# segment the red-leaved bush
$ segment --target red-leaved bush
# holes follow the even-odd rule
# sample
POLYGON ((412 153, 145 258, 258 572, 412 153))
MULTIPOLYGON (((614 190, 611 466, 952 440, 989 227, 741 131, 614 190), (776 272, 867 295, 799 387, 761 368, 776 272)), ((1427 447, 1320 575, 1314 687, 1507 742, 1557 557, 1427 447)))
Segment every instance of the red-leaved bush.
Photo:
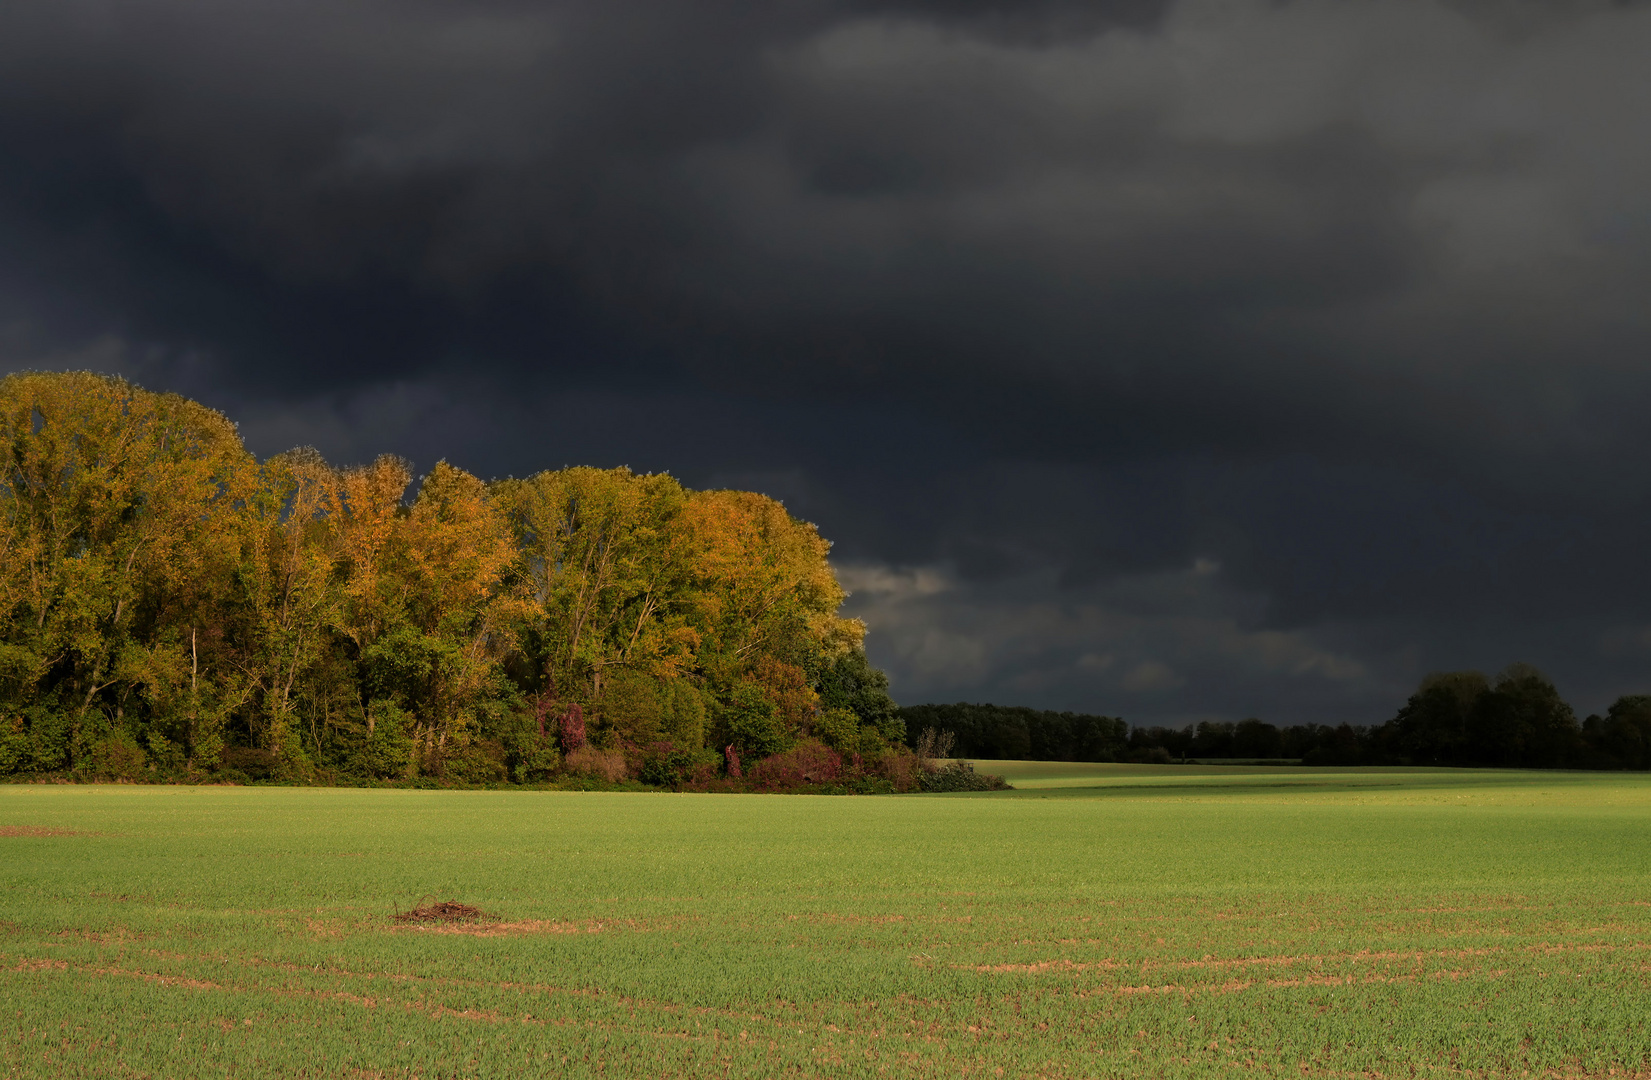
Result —
POLYGON ((569 754, 585 745, 586 739, 585 723, 581 706, 574 702, 560 718, 560 742, 564 754, 569 754))
POLYGON ((843 763, 839 754, 818 741, 808 740, 787 751, 766 758, 749 768, 748 777, 753 790, 767 790, 786 789, 809 785, 834 783, 843 775, 843 763))
MULTIPOLYGON (((876 755, 851 754, 845 757, 819 741, 809 740, 781 753, 755 761, 742 771, 737 748, 725 747, 726 773, 719 769, 714 758, 700 752, 651 758, 656 762, 671 764, 680 756, 686 759, 675 771, 671 785, 677 790, 701 792, 746 792, 877 793, 894 791, 907 792, 922 790, 923 771, 915 755, 904 748, 889 748, 876 755)), ((657 782, 651 771, 641 777, 645 783, 657 782)))

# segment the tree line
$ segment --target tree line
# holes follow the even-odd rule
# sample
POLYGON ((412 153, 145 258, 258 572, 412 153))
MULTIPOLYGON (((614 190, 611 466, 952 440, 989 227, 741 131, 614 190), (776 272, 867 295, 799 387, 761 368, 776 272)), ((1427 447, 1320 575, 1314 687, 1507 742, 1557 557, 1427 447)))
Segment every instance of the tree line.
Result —
POLYGON ((830 544, 776 501, 748 491, 689 491, 668 475, 574 467, 488 483, 443 461, 416 482, 409 463, 388 455, 362 467, 338 468, 307 448, 257 461, 226 417, 196 402, 101 375, 25 373, 0 384, 0 773, 148 779, 267 779, 295 781, 543 782, 569 776, 677 784, 826 783, 914 787, 922 779, 884 675, 865 659, 862 623, 838 615, 844 594, 827 560, 830 544))
POLYGON ((1120 761, 1128 754, 1129 727, 1125 721, 1112 717, 987 704, 958 703, 905 706, 898 711, 913 737, 929 729, 952 734, 951 752, 962 758, 1023 760, 1120 761))
POLYGON ((1281 727, 1253 718, 1233 723, 1207 722, 1181 727, 1131 727, 1119 718, 988 705, 920 705, 899 710, 911 731, 927 727, 954 733, 959 754, 987 758, 1166 763, 1196 759, 1293 760, 1319 765, 1383 764, 1651 770, 1651 695, 1621 696, 1606 712, 1580 721, 1549 678, 1530 665, 1519 663, 1490 678, 1475 670, 1429 674, 1391 720, 1378 725, 1304 725, 1281 727))

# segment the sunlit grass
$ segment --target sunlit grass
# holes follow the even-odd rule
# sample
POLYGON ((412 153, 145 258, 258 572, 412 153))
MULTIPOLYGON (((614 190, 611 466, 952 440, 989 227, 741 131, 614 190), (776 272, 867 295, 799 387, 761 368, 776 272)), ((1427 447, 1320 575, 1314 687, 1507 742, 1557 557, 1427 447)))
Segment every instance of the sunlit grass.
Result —
POLYGON ((716 1075, 1207 1075, 1234 1072, 1535 1075, 1639 1069, 1651 1061, 1651 777, 1597 774, 1107 766, 1017 765, 1016 793, 901 798, 0 786, 0 827, 77 831, 79 835, 0 835, 0 1061, 9 1075, 293 1076, 716 1075), (464 932, 396 927, 388 916, 424 897, 467 900, 498 917, 464 932))

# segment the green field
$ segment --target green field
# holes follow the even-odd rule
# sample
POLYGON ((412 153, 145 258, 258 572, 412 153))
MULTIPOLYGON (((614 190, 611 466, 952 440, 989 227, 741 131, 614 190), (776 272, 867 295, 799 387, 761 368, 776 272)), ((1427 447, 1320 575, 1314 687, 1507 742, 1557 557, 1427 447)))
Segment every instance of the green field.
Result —
POLYGON ((1011 762, 980 766, 1009 773, 1020 790, 973 796, 837 797, 233 788, 0 786, 0 1073, 15 1076, 800 1076, 1619 1075, 1651 1066, 1651 776, 1480 771, 1068 765, 1011 762), (444 929, 398 927, 388 916, 424 897, 470 901, 497 915, 494 922, 444 929))

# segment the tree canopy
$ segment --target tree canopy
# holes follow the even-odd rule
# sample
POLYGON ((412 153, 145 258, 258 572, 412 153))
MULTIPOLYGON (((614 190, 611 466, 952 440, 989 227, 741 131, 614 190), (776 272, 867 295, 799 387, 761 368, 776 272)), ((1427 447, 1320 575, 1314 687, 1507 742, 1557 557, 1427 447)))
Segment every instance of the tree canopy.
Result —
POLYGON ((410 463, 387 455, 363 467, 338 468, 306 448, 257 462, 226 417, 189 400, 100 375, 27 373, 0 383, 0 757, 0 773, 68 771, 96 775, 248 776, 298 780, 453 778, 464 782, 534 780, 566 767, 566 754, 650 754, 690 771, 787 752, 804 742, 820 742, 842 761, 898 756, 904 732, 883 676, 865 661, 862 624, 838 614, 845 595, 828 561, 830 543, 772 499, 751 491, 689 491, 668 475, 580 467, 487 483, 444 461, 416 480, 410 463))

